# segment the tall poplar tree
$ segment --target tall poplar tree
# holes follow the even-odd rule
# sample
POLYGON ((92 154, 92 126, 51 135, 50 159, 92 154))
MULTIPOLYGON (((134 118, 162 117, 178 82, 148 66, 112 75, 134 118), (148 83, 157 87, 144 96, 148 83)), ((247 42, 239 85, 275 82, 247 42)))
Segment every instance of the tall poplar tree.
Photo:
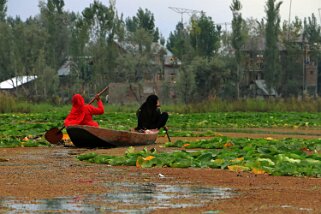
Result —
POLYGON ((166 46, 174 55, 176 57, 180 60, 184 62, 184 64, 191 61, 193 57, 193 49, 190 42, 190 38, 188 30, 184 28, 184 27, 183 23, 179 22, 176 26, 176 30, 175 31, 170 33, 166 46))
POLYGON ((156 26, 155 28, 155 21, 153 13, 147 9, 143 10, 142 8, 139 8, 135 17, 129 18, 126 19, 126 24, 127 30, 131 32, 135 32, 140 29, 144 29, 146 32, 150 33, 153 37, 153 42, 156 42, 160 39, 159 30, 156 26))
POLYGON ((5 21, 7 9, 6 2, 7 4, 7 0, 0 0, 0 21, 5 21))
POLYGON ((197 19, 192 19, 192 24, 190 33, 191 43, 196 52, 198 56, 203 56, 208 58, 213 57, 215 53, 216 53, 220 46, 220 42, 221 26, 217 25, 215 25, 211 17, 207 16, 206 16, 204 12, 202 12, 200 17, 196 18, 197 19))
POLYGON ((46 52, 46 60, 49 65, 54 69, 58 69, 62 65, 66 58, 69 54, 69 37, 70 37, 68 29, 68 22, 66 14, 63 10, 64 5, 64 0, 49 0, 45 3, 40 1, 41 21, 46 30, 48 34, 46 52))
POLYGON ((237 99, 239 99, 240 95, 240 90, 241 72, 242 68, 241 67, 242 56, 241 49, 243 45, 244 47, 245 39, 246 37, 244 32, 245 24, 245 23, 240 12, 242 6, 239 0, 233 0, 232 4, 230 8, 233 13, 232 28, 232 47, 234 48, 234 52, 236 63, 237 68, 236 75, 236 81, 237 99))
POLYGON ((266 8, 267 20, 265 32, 265 38, 266 44, 265 42, 264 61, 264 78, 266 82, 269 92, 273 87, 277 89, 280 78, 280 74, 281 70, 279 54, 278 40, 278 36, 280 31, 280 7, 283 2, 276 2, 276 0, 267 0, 266 8))

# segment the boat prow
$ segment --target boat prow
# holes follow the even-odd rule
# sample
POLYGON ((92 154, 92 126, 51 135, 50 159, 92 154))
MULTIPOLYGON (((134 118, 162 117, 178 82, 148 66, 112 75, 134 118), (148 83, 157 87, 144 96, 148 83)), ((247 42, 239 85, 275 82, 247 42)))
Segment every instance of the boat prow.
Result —
POLYGON ((133 146, 154 144, 156 140, 158 135, 158 131, 150 131, 146 133, 142 133, 133 131, 122 131, 103 128, 81 125, 77 125, 71 126, 66 127, 67 132, 73 144, 77 147, 92 147, 90 148, 99 147, 105 147, 109 148, 114 147, 133 146))

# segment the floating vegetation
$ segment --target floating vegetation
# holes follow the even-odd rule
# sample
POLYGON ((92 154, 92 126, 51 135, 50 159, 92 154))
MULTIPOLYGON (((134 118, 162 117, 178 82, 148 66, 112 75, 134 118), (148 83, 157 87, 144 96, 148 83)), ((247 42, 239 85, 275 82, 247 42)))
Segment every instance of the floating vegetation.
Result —
MULTIPOLYGON (((227 128, 231 129, 248 128, 266 128, 279 127, 288 128, 311 127, 321 127, 321 121, 319 120, 321 113, 289 112, 213 112, 209 113, 196 113, 186 114, 170 113, 170 117, 167 124, 170 130, 171 136, 184 136, 188 137, 207 136, 215 136, 216 129, 222 129, 227 128)), ((59 111, 50 111, 43 113, 32 113, 24 114, 20 113, 4 114, 0 114, 0 137, 5 136, 23 136, 44 134, 48 130, 53 127, 62 127, 63 121, 68 113, 64 108, 59 111)), ((105 114, 94 117, 99 123, 101 127, 119 130, 129 130, 137 125, 137 121, 135 113, 129 113, 109 112, 105 114)), ((165 132, 159 133, 165 135, 165 132)))
POLYGON ((12 137, 5 137, 0 139, 0 148, 5 148, 24 147, 33 147, 46 146, 50 146, 50 144, 42 137, 34 137, 30 135, 22 138, 16 137, 10 136, 12 137))
POLYGON ((165 147, 176 147, 184 149, 171 152, 162 152, 158 153, 156 149, 148 150, 146 148, 141 151, 135 151, 134 147, 129 147, 123 156, 111 156, 93 153, 82 154, 77 157, 79 160, 102 164, 134 166, 143 168, 160 167, 185 168, 191 167, 202 168, 213 168, 226 169, 237 172, 247 171, 256 174, 282 175, 291 176, 302 176, 321 177, 321 139, 306 140, 300 139, 286 139, 278 140, 270 138, 264 139, 234 138, 224 137, 216 137, 211 139, 192 142, 184 141, 177 141, 173 143, 166 143, 165 147))

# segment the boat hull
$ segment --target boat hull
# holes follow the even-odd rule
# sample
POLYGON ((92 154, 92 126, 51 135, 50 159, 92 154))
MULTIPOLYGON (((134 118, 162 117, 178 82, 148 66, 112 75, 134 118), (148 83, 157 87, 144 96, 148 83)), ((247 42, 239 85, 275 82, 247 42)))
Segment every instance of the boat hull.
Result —
POLYGON ((113 130, 109 129, 95 127, 89 126, 77 125, 75 126, 68 126, 66 129, 69 136, 73 144, 77 147, 105 147, 109 148, 116 147, 133 146, 154 144, 158 136, 158 132, 155 132, 147 134, 143 133, 126 131, 113 130))

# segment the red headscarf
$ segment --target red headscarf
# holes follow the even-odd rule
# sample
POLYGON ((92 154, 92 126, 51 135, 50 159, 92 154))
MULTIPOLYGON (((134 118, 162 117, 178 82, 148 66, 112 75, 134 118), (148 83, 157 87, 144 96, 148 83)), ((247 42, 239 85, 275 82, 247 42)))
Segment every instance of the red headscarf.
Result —
POLYGON ((77 125, 81 123, 83 120, 85 116, 85 105, 84 98, 79 94, 75 94, 72 98, 72 108, 69 114, 65 120, 65 126, 73 125, 77 125))

